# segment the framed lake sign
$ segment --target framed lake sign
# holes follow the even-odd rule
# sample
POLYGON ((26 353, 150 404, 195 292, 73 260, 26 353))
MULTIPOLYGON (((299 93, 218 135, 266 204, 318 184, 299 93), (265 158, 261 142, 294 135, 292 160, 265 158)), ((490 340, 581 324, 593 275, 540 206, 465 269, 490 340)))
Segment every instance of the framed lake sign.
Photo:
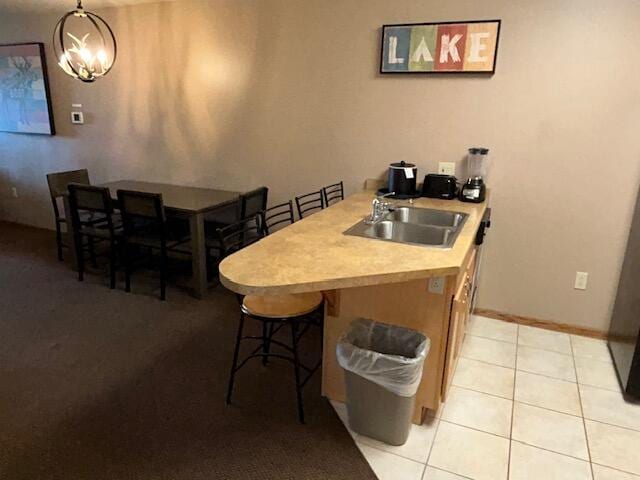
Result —
POLYGON ((480 21, 448 22, 392 25, 384 25, 382 29, 382 40, 380 73, 388 74, 406 73, 410 74, 467 73, 484 73, 493 74, 495 69, 501 20, 484 20, 480 21))
POLYGON ((0 132, 9 132, 54 135, 55 133, 43 44, 39 43, 26 43, 22 44, 0 45, 0 132))

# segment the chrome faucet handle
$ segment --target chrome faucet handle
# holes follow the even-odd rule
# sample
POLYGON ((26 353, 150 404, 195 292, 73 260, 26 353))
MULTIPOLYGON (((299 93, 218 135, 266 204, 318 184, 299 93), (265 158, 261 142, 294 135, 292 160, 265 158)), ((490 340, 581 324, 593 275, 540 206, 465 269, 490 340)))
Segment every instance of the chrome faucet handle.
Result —
POLYGON ((376 195, 377 200, 378 199, 382 199, 387 197, 394 196, 395 194, 395 192, 388 192, 388 193, 381 195, 376 195))
POLYGON ((372 201, 372 212, 370 216, 365 219, 365 223, 375 223, 381 219, 385 214, 386 211, 392 211, 393 204, 384 201, 384 198, 395 194, 395 192, 390 192, 383 195, 377 195, 372 201))
POLYGON ((390 197, 395 195, 395 192, 388 192, 388 193, 378 196, 377 197, 377 198, 381 205, 381 209, 383 210, 388 209, 390 210, 396 207, 393 203, 384 201, 385 198, 390 197))

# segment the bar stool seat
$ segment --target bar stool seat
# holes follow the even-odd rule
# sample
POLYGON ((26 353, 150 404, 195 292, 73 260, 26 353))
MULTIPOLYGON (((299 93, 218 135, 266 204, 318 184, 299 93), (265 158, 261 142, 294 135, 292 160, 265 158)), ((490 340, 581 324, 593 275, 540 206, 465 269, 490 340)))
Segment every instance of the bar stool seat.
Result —
POLYGON ((271 296, 263 296, 249 295, 244 297, 242 307, 245 313, 249 315, 266 318, 277 318, 281 319, 301 316, 306 315, 316 310, 323 303, 323 295, 319 292, 310 292, 312 293, 291 294, 271 296))

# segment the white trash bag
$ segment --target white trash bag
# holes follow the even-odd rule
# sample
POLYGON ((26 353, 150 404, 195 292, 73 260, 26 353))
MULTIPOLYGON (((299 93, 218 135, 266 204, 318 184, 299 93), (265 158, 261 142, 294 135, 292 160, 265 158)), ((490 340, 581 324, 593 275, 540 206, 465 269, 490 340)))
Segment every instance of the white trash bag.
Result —
POLYGON ((355 373, 397 395, 405 397, 412 397, 416 393, 422 377, 423 365, 430 348, 430 340, 423 334, 414 330, 385 324, 363 319, 359 319, 352 322, 348 331, 340 337, 337 347, 337 356, 339 364, 343 369, 355 373))

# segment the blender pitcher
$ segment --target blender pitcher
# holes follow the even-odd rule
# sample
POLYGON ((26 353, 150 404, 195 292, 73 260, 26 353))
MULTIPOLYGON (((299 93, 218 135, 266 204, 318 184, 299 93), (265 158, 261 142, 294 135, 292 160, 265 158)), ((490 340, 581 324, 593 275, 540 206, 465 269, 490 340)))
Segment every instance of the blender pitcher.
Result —
POLYGON ((467 159, 468 179, 479 177, 483 179, 486 179, 488 168, 488 155, 489 149, 485 148, 470 148, 467 159))
POLYGON ((486 148, 479 148, 475 147, 469 149, 467 160, 467 169, 468 179, 460 191, 460 200, 468 202, 479 203, 485 201, 486 191, 486 187, 484 183, 487 174, 488 166, 488 154, 489 150, 486 148))

